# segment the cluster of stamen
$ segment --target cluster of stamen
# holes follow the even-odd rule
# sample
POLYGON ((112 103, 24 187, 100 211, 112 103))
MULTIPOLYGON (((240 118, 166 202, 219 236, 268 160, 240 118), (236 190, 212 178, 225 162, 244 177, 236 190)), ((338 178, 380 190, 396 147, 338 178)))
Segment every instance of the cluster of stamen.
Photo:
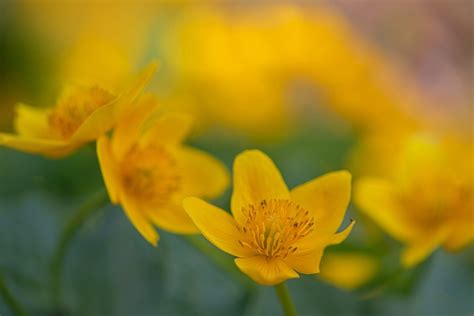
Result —
POLYGON ((237 227, 244 237, 239 242, 242 247, 250 248, 260 255, 264 255, 268 257, 274 257, 285 258, 297 250, 296 242, 305 237, 313 231, 314 223, 314 219, 308 211, 291 201, 283 199, 270 199, 261 201, 261 203, 256 205, 249 205, 241 210, 245 220, 237 227))
POLYGON ((91 87, 73 86, 66 89, 60 98, 57 105, 51 112, 48 117, 48 123, 52 130, 61 138, 66 139, 70 137, 93 112, 99 108, 111 102, 115 97, 114 95, 103 89, 96 86, 91 87))
POLYGON ((121 163, 122 176, 122 180, 125 190, 135 198, 146 201, 155 205, 164 205, 170 198, 180 187, 180 179, 178 170, 176 163, 171 154, 164 149, 158 146, 149 146, 145 148, 140 148, 137 145, 130 150, 121 163))

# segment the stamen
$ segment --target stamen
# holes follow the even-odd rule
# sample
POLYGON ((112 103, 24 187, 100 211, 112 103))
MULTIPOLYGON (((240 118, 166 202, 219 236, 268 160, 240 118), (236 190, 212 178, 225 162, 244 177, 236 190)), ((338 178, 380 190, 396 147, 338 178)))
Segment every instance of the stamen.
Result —
POLYGON ((173 193, 174 193, 180 188, 180 179, 175 161, 171 155, 161 147, 156 146, 152 146, 142 149, 135 146, 126 156, 122 162, 122 178, 125 189, 128 193, 139 199, 145 200, 156 205, 162 205, 168 201, 173 193))
POLYGON ((94 111, 110 102, 116 97, 104 89, 96 86, 90 87, 75 86, 66 89, 59 100, 57 105, 48 116, 48 121, 50 128, 62 138, 69 138, 94 111))
POLYGON ((239 226, 239 230, 244 234, 246 240, 239 240, 239 244, 243 247, 250 248, 258 254, 264 255, 270 257, 278 257, 285 258, 290 254, 294 253, 298 248, 294 246, 296 242, 307 236, 312 232, 314 224, 314 219, 309 212, 291 201, 280 199, 262 200, 258 205, 249 205, 241 210, 245 218, 242 225, 239 226))

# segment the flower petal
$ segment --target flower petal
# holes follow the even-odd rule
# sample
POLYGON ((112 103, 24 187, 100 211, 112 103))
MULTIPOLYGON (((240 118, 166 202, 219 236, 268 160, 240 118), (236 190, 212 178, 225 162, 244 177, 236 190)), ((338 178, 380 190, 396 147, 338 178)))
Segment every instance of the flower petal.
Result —
POLYGON ((97 144, 97 150, 98 158, 101 170, 106 187, 110 198, 113 203, 116 204, 118 203, 118 198, 121 188, 118 168, 113 157, 110 146, 110 141, 108 137, 104 135, 98 139, 97 144))
POLYGON ((192 125, 192 120, 190 116, 183 113, 167 113, 156 118, 152 117, 146 122, 143 135, 140 140, 140 143, 144 146, 151 144, 175 145, 180 144, 189 133, 192 125))
POLYGON ((374 178, 365 178, 357 181, 355 188, 355 201, 362 212, 366 214, 389 234, 394 238, 403 241, 408 241, 420 235, 419 230, 412 224, 404 218, 404 214, 405 210, 398 200, 394 189, 391 183, 382 179, 374 178))
POLYGON ((125 194, 120 197, 120 201, 127 216, 131 222, 141 235, 150 243, 154 246, 156 246, 159 239, 159 236, 156 230, 153 226, 151 222, 147 217, 142 206, 138 203, 125 194))
POLYGON ((148 216, 153 222, 154 224, 163 229, 173 233, 182 234, 192 234, 199 233, 199 229, 196 227, 191 219, 187 214, 183 208, 180 202, 182 202, 177 200, 176 203, 170 203, 166 205, 156 208, 149 208, 147 212, 148 216))
POLYGON ((319 233, 316 231, 305 238, 296 244, 297 250, 285 259, 285 263, 286 263, 295 270, 301 273, 308 274, 312 274, 319 273, 319 266, 324 250, 328 246, 338 244, 345 240, 351 232, 355 223, 352 219, 350 225, 340 233, 326 235, 319 233))
POLYGON ((147 94, 143 96, 135 103, 134 110, 125 117, 119 120, 114 130, 112 145, 112 149, 115 156, 118 160, 125 155, 131 147, 138 139, 144 122, 158 106, 158 102, 155 96, 151 94, 147 94))
POLYGON ((121 101, 117 106, 117 112, 118 118, 122 118, 127 117, 130 113, 134 111, 134 102, 137 98, 142 92, 145 87, 149 82, 157 71, 159 67, 159 61, 154 60, 142 71, 132 83, 129 87, 120 97, 121 101))
POLYGON ((324 250, 324 247, 321 247, 314 250, 304 253, 299 253, 297 252, 287 257, 284 261, 286 264, 295 270, 300 273, 307 274, 314 274, 319 273, 319 269, 324 250))
POLYGON ((109 103, 99 108, 90 115, 74 133, 71 137, 71 140, 75 142, 78 141, 85 142, 93 140, 113 127, 117 120, 127 116, 133 108, 134 102, 143 90, 145 86, 150 80, 157 69, 158 65, 155 61, 149 65, 139 76, 132 86, 116 99, 109 103))
POLYGON ((421 262, 432 253, 435 249, 441 245, 446 238, 448 230, 443 227, 436 230, 430 234, 425 234, 423 239, 418 239, 412 243, 403 251, 401 259, 402 263, 405 267, 411 267, 421 262))
POLYGON ((254 257, 240 258, 235 259, 235 263, 241 271, 249 276, 254 281, 262 285, 275 285, 291 278, 299 278, 299 275, 282 260, 277 258, 273 258, 271 259, 264 256, 252 256, 254 257))
POLYGON ((349 172, 345 171, 338 171, 329 173, 299 186, 291 190, 291 199, 313 214, 315 221, 315 230, 326 233, 335 233, 341 224, 350 200, 351 188, 351 176, 349 172))
POLYGON ((234 179, 234 189, 231 201, 231 206, 232 212, 237 221, 241 222, 243 219, 241 213, 242 208, 246 207, 250 204, 258 204, 265 199, 289 199, 290 195, 287 187, 279 171, 271 159, 259 150, 247 150, 237 156, 234 163, 233 173, 234 179))
POLYGON ((329 240, 329 245, 335 245, 340 243, 344 241, 348 236, 351 232, 356 222, 353 220, 351 220, 349 226, 342 231, 342 232, 332 235, 329 240))
POLYGON ((114 99, 114 100, 105 105, 100 107, 96 110, 81 124, 70 138, 71 142, 79 142, 83 143, 95 140, 97 138, 112 128, 116 121, 116 106, 119 99, 114 99))
POLYGON ((60 158, 66 156, 82 144, 70 144, 72 143, 56 140, 44 139, 24 137, 23 136, 8 134, 0 133, 0 145, 28 153, 36 154, 40 154, 52 158, 60 158))
POLYGON ((25 104, 17 104, 15 108, 16 115, 14 122, 15 129, 19 135, 33 138, 37 138, 46 139, 51 138, 51 132, 49 127, 47 118, 49 110, 30 106, 25 104))
POLYGON ((183 203, 184 209, 204 236, 207 239, 217 247, 230 254, 239 257, 244 257, 254 255, 253 251, 240 245, 238 241, 242 236, 237 227, 235 221, 227 212, 200 199, 192 197, 184 199, 183 203))
POLYGON ((455 217, 447 223, 446 223, 450 228, 447 238, 443 245, 444 248, 449 251, 454 252, 458 251, 466 247, 474 241, 474 202, 472 192, 470 198, 462 207, 457 213, 455 217))
POLYGON ((196 196, 210 198, 216 197, 223 193, 229 184, 229 174, 224 164, 205 152, 189 147, 184 146, 177 149, 176 157, 182 178, 181 180, 183 193, 188 196, 196 196))
POLYGON ((350 290, 357 288, 371 280, 377 273, 379 269, 379 263, 376 257, 362 253, 354 252, 333 252, 325 255, 321 265, 321 272, 319 277, 325 281, 339 288, 350 290))
POLYGON ((305 254, 309 252, 323 248, 327 246, 338 244, 345 240, 351 232, 355 222, 354 220, 351 220, 350 225, 341 232, 336 234, 330 233, 322 233, 316 229, 310 234, 297 242, 295 245, 297 248, 295 254, 305 254))
POLYGON ((446 240, 443 245, 444 248, 449 251, 454 252, 458 251, 466 247, 474 241, 474 233, 473 224, 472 220, 468 220, 464 222, 456 224, 453 230, 446 240))

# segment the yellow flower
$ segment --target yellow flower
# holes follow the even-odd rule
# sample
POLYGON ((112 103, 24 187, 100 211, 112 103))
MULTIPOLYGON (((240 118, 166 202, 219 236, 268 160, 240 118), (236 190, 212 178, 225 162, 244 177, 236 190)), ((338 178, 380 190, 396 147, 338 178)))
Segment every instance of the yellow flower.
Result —
POLYGON ((392 147, 390 160, 394 161, 393 172, 384 176, 361 177, 356 186, 355 195, 356 202, 362 211, 366 214, 394 238, 405 244, 406 248, 402 254, 402 263, 408 267, 415 265, 423 260, 437 248, 441 246, 450 251, 455 251, 467 246, 474 240, 474 221, 472 147, 448 141, 441 140, 425 135, 415 134, 400 141, 401 148, 392 147))
POLYGON ((354 222, 342 232, 336 233, 342 221, 350 199, 351 175, 345 171, 333 172, 308 182, 289 191, 280 173, 269 157, 257 150, 242 152, 236 159, 234 165, 234 190, 231 203, 233 217, 226 212, 195 197, 190 197, 184 200, 184 208, 200 231, 209 241, 222 250, 237 257, 234 262, 240 269, 258 283, 265 285, 274 285, 290 278, 299 278, 298 273, 314 274, 319 272, 319 264, 325 247, 342 242, 349 235, 354 222))
POLYGON ((69 86, 63 92, 56 105, 51 108, 43 109, 23 104, 19 104, 16 108, 16 114, 15 127, 17 134, 0 133, 0 144, 24 152, 38 154, 55 158, 66 156, 85 143, 96 139, 111 128, 117 120, 133 103, 157 69, 157 63, 153 62, 138 77, 129 88, 125 89, 123 93, 117 94, 108 91, 96 85, 92 86, 69 86))
POLYGON ((375 276, 379 268, 377 261, 373 256, 355 252, 334 252, 325 255, 323 261, 322 259, 320 278, 329 283, 339 288, 350 290, 355 289, 364 284, 375 276))
POLYGON ((228 173, 224 165, 206 153, 181 144, 182 141, 189 132, 191 122, 188 116, 176 113, 170 113, 160 116, 156 112, 156 99, 151 95, 146 95, 139 100, 132 111, 121 121, 117 124, 111 139, 105 135, 98 140, 98 155, 103 176, 111 201, 116 204, 121 204, 128 218, 144 238, 155 246, 159 238, 154 225, 169 231, 182 234, 197 233, 197 229, 183 209, 181 203, 184 197, 192 195, 209 198, 218 197, 228 186, 228 173))

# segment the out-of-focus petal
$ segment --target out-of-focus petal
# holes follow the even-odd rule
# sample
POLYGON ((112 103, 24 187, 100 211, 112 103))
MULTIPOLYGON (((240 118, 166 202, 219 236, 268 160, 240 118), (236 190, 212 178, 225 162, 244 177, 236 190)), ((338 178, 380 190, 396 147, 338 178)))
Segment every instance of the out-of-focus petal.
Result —
POLYGON ((138 231, 148 242, 154 246, 156 246, 159 239, 159 235, 149 219, 146 215, 143 207, 132 198, 125 194, 120 197, 120 201, 127 216, 131 222, 138 231))
POLYGON ((200 232, 197 227, 196 227, 191 219, 187 214, 180 203, 182 201, 176 201, 176 203, 169 203, 166 205, 155 208, 149 208, 147 212, 148 216, 153 222, 157 226, 173 233, 184 234, 192 234, 200 232))
POLYGON ((326 253, 322 261, 321 266, 320 278, 333 285, 340 288, 349 290, 357 288, 367 282, 375 276, 379 268, 379 264, 375 258, 371 256, 359 253, 326 253))
POLYGON ((71 137, 71 141, 76 142, 86 142, 95 139, 113 127, 117 120, 124 118, 133 111, 133 107, 137 98, 151 79, 153 75, 156 71, 158 66, 157 62, 153 62, 141 73, 129 89, 126 89, 124 93, 111 102, 95 110, 78 128, 71 137))
POLYGON ((205 152, 189 147, 184 146, 177 149, 177 153, 176 158, 182 175, 181 182, 183 195, 192 196, 199 196, 209 198, 213 198, 218 196, 224 192, 229 183, 229 174, 224 164, 205 152))
POLYGON ((134 143, 139 139, 142 125, 149 116, 158 106, 158 102, 155 96, 151 94, 146 94, 137 101, 134 106, 134 110, 125 117, 119 120, 114 130, 112 145, 112 149, 115 156, 119 159, 124 156, 134 143))
POLYGON ((174 113, 170 112, 160 116, 157 118, 151 117, 146 123, 144 127, 144 133, 140 140, 143 147, 151 144, 172 145, 179 145, 189 133, 192 125, 192 120, 190 116, 183 113, 174 113))
POLYGON ((27 137, 36 138, 51 138, 51 132, 49 127, 47 118, 49 110, 30 106, 25 104, 18 104, 15 108, 16 115, 14 123, 15 129, 19 135, 27 137))
POLYGON ((448 231, 444 226, 433 231, 429 234, 424 235, 423 238, 419 238, 412 242, 407 247, 402 253, 401 259, 402 263, 405 267, 411 267, 416 265, 425 259, 438 247, 446 240, 447 235, 448 231))
POLYGON ((14 149, 24 152, 34 154, 40 154, 47 157, 54 158, 60 158, 65 156, 69 154, 82 144, 71 144, 67 142, 56 140, 44 139, 32 138, 15 135, 10 134, 0 133, 0 145, 14 149))
POLYGON ((361 211, 367 215, 393 237, 401 241, 408 241, 419 235, 419 232, 414 224, 407 220, 404 215, 405 210, 398 200, 394 189, 391 183, 382 179, 374 178, 365 178, 357 181, 355 188, 355 201, 361 211))

